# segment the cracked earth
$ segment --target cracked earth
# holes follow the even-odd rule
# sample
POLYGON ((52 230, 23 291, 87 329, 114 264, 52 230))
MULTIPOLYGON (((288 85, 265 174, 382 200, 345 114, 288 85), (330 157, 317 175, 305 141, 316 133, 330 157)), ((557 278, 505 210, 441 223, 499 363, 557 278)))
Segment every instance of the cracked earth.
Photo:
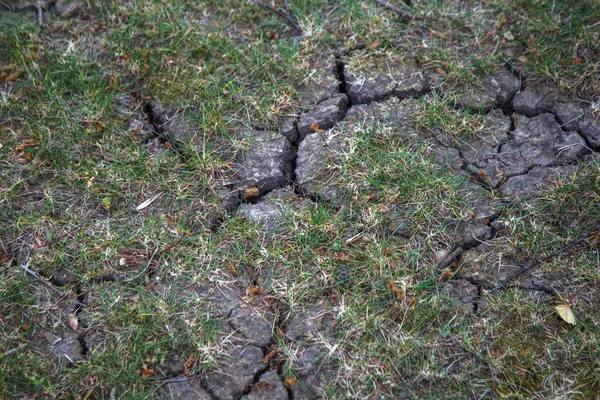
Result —
MULTIPOLYGON (((493 243, 504 234, 503 209, 530 200, 560 179, 567 179, 585 168, 587 162, 600 158, 600 118, 590 105, 561 95, 555 88, 539 85, 507 67, 490 75, 486 85, 456 94, 455 108, 483 115, 484 124, 475 136, 461 139, 443 132, 424 132, 418 129, 418 106, 440 94, 436 76, 400 60, 388 59, 357 63, 350 54, 325 57, 315 63, 310 80, 302 87, 303 112, 281 118, 278 131, 255 127, 237 133, 249 146, 230 158, 233 173, 216 189, 222 200, 223 215, 216 216, 212 229, 216 230, 223 218, 242 217, 259 225, 267 238, 285 228, 285 213, 323 200, 335 207, 343 207, 345 188, 338 185, 338 165, 354 150, 355 137, 367 124, 396 130, 403 138, 428 144, 439 168, 464 179, 473 187, 484 188, 491 194, 473 199, 475 205, 473 218, 449 222, 446 232, 455 239, 451 248, 436 254, 437 269, 455 269, 444 289, 466 313, 477 313, 486 308, 485 292, 521 268, 516 260, 500 260, 493 243)), ((110 282, 151 279, 162 297, 172 296, 201 308, 211 317, 221 321, 221 348, 216 367, 200 375, 185 374, 185 360, 174 354, 160 369, 165 378, 157 387, 160 399, 313 399, 321 397, 326 386, 335 379, 339 367, 335 361, 339 354, 334 310, 326 297, 305 305, 302 312, 290 313, 278 298, 263 289, 269 275, 246 274, 243 278, 228 280, 218 279, 206 285, 178 282, 176 278, 157 276, 150 262, 145 266, 129 269, 130 262, 123 259, 121 274, 99 277, 83 284, 63 270, 48 277, 55 287, 76 283, 77 294, 56 296, 51 314, 60 319, 66 315, 76 319, 76 330, 55 331, 51 320, 34 341, 35 348, 54 357, 58 365, 80 362, 104 344, 103 324, 92 317, 95 308, 103 306, 94 294, 107 290, 123 290, 120 296, 127 299, 127 289, 111 288, 110 282), (280 351, 282 342, 286 343, 287 352, 280 351)), ((138 138, 149 152, 156 153, 191 142, 196 129, 175 110, 152 100, 123 96, 119 103, 124 115, 130 116, 130 133, 138 138)), ((412 221, 403 214, 401 204, 388 211, 390 233, 406 240, 412 236, 412 221)), ((533 288, 544 292, 547 284, 530 279, 533 288)), ((465 191, 465 196, 476 196, 477 191, 465 191)))

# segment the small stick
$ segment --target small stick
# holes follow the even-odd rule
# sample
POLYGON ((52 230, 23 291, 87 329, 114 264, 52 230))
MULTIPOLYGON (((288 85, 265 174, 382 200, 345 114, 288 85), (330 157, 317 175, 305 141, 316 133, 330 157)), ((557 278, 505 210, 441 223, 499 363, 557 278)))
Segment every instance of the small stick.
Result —
POLYGON ((289 13, 286 15, 269 5, 263 2, 255 0, 249 0, 253 3, 257 5, 265 8, 269 10, 285 20, 297 31, 298 35, 298 36, 302 36, 303 32, 301 28, 294 22, 289 13))
POLYGON ((563 247, 545 256, 540 259, 536 259, 529 265, 524 267, 512 275, 507 278, 501 283, 495 287, 488 291, 491 293, 498 290, 504 287, 508 283, 530 269, 544 262, 581 243, 587 238, 600 230, 600 222, 599 224, 582 236, 563 247))
POLYGON ((50 283, 48 282, 39 275, 36 271, 29 269, 29 260, 25 265, 21 265, 21 267, 24 271, 27 274, 37 279, 46 286, 57 293, 63 297, 66 295, 50 283))
POLYGON ((391 5, 389 1, 377 0, 373 0, 377 3, 384 7, 401 15, 402 16, 409 16, 411 15, 401 8, 398 7, 392 4, 391 5))
POLYGON ((438 271, 442 271, 455 261, 464 251, 463 247, 458 247, 447 256, 439 263, 437 267, 436 267, 438 271))

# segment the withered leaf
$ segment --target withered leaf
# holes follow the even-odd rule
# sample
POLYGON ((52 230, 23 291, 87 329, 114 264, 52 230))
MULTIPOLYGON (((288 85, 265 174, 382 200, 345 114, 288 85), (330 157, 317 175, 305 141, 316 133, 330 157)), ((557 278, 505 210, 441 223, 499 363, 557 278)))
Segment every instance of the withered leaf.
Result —
POLYGON ((317 133, 321 133, 325 131, 324 130, 319 128, 319 127, 318 123, 314 122, 316 123, 311 124, 309 128, 311 130, 317 133))

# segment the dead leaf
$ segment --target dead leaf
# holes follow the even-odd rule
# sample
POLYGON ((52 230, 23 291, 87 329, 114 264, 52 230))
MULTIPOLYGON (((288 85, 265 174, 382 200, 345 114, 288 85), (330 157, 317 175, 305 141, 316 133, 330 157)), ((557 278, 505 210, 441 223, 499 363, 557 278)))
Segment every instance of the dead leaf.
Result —
POLYGON ((143 202, 139 205, 136 208, 137 211, 140 211, 144 209, 150 205, 159 197, 161 193, 159 193, 153 197, 143 202))
POLYGON ((292 377, 285 379, 285 381, 283 383, 286 388, 289 389, 294 386, 296 385, 296 378, 292 377))
POLYGON ((258 187, 248 187, 250 188, 246 188, 243 190, 243 194, 246 199, 251 198, 258 196, 260 192, 258 187))
POLYGON ((153 375, 155 371, 153 368, 142 368, 140 371, 141 376, 145 377, 149 377, 153 375))
POLYGON ((309 128, 311 130, 317 133, 321 133, 325 131, 324 130, 319 128, 319 127, 318 123, 314 122, 316 123, 311 124, 309 128))
POLYGON ((190 356, 184 364, 184 375, 188 375, 191 373, 191 369, 197 359, 197 357, 193 355, 190 355, 190 356))
POLYGON ((77 316, 73 313, 67 315, 67 324, 75 331, 77 331, 79 326, 79 322, 77 316))
POLYGON ((267 363, 268 365, 271 360, 271 359, 275 357, 277 353, 277 351, 278 350, 274 349, 266 355, 263 360, 263 362, 266 366, 267 363))
POLYGON ((435 72, 440 75, 443 76, 447 75, 447 73, 442 69, 438 67, 439 68, 435 68, 435 72))
POLYGON ((379 42, 377 41, 372 41, 369 45, 370 48, 374 49, 378 47, 379 46, 379 42))
POLYGON ((576 322, 574 314, 570 305, 570 304, 566 303, 568 304, 561 304, 554 307, 555 310, 559 317, 566 322, 574 326, 576 322))

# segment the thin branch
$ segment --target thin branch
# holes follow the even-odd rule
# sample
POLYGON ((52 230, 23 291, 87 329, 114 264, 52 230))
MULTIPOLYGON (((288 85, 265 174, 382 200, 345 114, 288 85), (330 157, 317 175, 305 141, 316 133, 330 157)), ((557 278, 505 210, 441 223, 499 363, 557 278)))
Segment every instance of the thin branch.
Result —
POLYGON ((43 278, 35 271, 30 269, 29 266, 29 261, 27 261, 27 263, 21 266, 25 273, 35 278, 45 285, 45 286, 54 291, 62 297, 66 296, 63 292, 47 281, 43 278))
POLYGON ((297 31, 298 35, 298 36, 302 36, 303 32, 301 28, 295 23, 288 11, 287 15, 284 14, 279 11, 273 7, 263 2, 255 0, 249 0, 253 3, 257 5, 265 8, 269 10, 285 20, 297 31))
POLYGON ((373 0, 377 3, 384 7, 401 15, 401 16, 405 16, 410 17, 411 15, 407 12, 401 8, 398 7, 392 4, 387 0, 373 0))
POLYGON ((493 292, 505 287, 506 284, 518 277, 525 272, 538 265, 551 259, 569 249, 582 243, 583 241, 597 232, 600 231, 600 222, 599 224, 582 236, 563 247, 547 255, 540 259, 535 259, 534 262, 527 266, 523 267, 523 268, 507 278, 501 283, 495 287, 488 291, 493 292))

